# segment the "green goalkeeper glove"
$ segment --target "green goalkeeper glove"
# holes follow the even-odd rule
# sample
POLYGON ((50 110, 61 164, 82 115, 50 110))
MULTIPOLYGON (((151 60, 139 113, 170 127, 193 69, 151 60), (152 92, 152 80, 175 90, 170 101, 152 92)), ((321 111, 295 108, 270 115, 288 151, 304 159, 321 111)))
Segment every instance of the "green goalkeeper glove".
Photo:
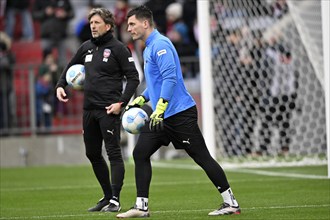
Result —
POLYGON ((152 131, 156 131, 157 132, 163 130, 163 126, 164 126, 163 122, 164 118, 164 113, 168 105, 168 101, 163 99, 164 98, 160 98, 158 102, 157 103, 156 109, 152 114, 150 117, 149 129, 152 131))
POLYGON ((131 108, 135 107, 139 107, 139 108, 143 106, 147 101, 145 97, 143 95, 139 95, 141 96, 136 97, 131 103, 126 106, 125 111, 129 110, 131 108))

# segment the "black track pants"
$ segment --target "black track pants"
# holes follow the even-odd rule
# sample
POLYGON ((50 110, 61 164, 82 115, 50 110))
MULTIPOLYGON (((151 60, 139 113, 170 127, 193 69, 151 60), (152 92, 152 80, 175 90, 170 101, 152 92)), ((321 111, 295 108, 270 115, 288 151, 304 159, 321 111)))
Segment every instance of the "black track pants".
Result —
POLYGON ((229 184, 222 168, 211 156, 208 150, 197 122, 197 109, 196 106, 188 109, 164 120, 165 129, 161 132, 151 132, 146 125, 140 135, 137 143, 133 152, 133 155, 135 163, 135 173, 137 192, 137 197, 149 197, 149 190, 152 174, 152 170, 150 161, 150 157, 162 146, 167 146, 171 141, 176 149, 184 149, 188 154, 205 172, 212 182, 221 193, 229 188, 229 184))
POLYGON ((84 110, 83 121, 84 139, 87 158, 90 160, 96 177, 103 191, 105 198, 110 199, 113 195, 119 199, 120 192, 123 184, 125 170, 120 147, 120 115, 108 115, 105 110, 89 110, 91 111, 84 110), (103 141, 110 162, 111 174, 111 182, 109 176, 109 171, 108 166, 102 155, 102 147, 103 141))

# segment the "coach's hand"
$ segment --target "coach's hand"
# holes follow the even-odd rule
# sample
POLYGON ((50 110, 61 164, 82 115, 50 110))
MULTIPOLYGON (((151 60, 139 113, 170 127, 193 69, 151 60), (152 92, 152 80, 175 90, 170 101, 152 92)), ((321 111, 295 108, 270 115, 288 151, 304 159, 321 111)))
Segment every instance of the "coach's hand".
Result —
POLYGON ((126 106, 125 111, 129 110, 131 108, 135 107, 139 107, 139 108, 143 106, 147 101, 145 97, 143 95, 139 95, 141 96, 136 97, 131 103, 126 106))
POLYGON ((168 105, 168 101, 163 99, 164 98, 160 98, 157 104, 156 109, 152 114, 150 117, 149 127, 151 131, 155 131, 157 132, 163 130, 163 126, 164 126, 163 122, 164 118, 164 113, 168 105))
POLYGON ((105 107, 107 114, 113 114, 117 115, 121 113, 121 107, 123 103, 121 102, 117 102, 119 103, 114 103, 110 105, 105 107))
POLYGON ((68 100, 69 100, 65 91, 64 88, 60 87, 59 86, 56 90, 56 95, 59 101, 64 102, 68 102, 68 100))

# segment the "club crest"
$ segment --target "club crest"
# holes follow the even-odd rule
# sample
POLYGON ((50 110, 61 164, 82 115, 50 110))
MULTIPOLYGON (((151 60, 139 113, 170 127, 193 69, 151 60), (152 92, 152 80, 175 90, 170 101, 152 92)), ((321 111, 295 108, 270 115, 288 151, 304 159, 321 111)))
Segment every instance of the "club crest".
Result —
POLYGON ((109 58, 110 54, 111 54, 111 50, 109 49, 104 49, 103 56, 105 58, 109 58))

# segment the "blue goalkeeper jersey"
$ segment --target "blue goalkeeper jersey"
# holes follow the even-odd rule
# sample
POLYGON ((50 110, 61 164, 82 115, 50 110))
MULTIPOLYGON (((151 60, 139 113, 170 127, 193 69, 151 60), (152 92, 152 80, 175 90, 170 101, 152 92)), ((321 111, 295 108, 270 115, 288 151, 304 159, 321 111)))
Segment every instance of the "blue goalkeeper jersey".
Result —
POLYGON ((185 87, 181 70, 179 57, 175 48, 171 41, 166 37, 162 35, 155 29, 149 36, 146 41, 146 47, 143 53, 144 61, 144 71, 147 87, 142 94, 151 102, 152 109, 155 110, 159 97, 169 101, 168 106, 165 112, 164 118, 166 118, 176 114, 196 105, 194 100, 185 87))

